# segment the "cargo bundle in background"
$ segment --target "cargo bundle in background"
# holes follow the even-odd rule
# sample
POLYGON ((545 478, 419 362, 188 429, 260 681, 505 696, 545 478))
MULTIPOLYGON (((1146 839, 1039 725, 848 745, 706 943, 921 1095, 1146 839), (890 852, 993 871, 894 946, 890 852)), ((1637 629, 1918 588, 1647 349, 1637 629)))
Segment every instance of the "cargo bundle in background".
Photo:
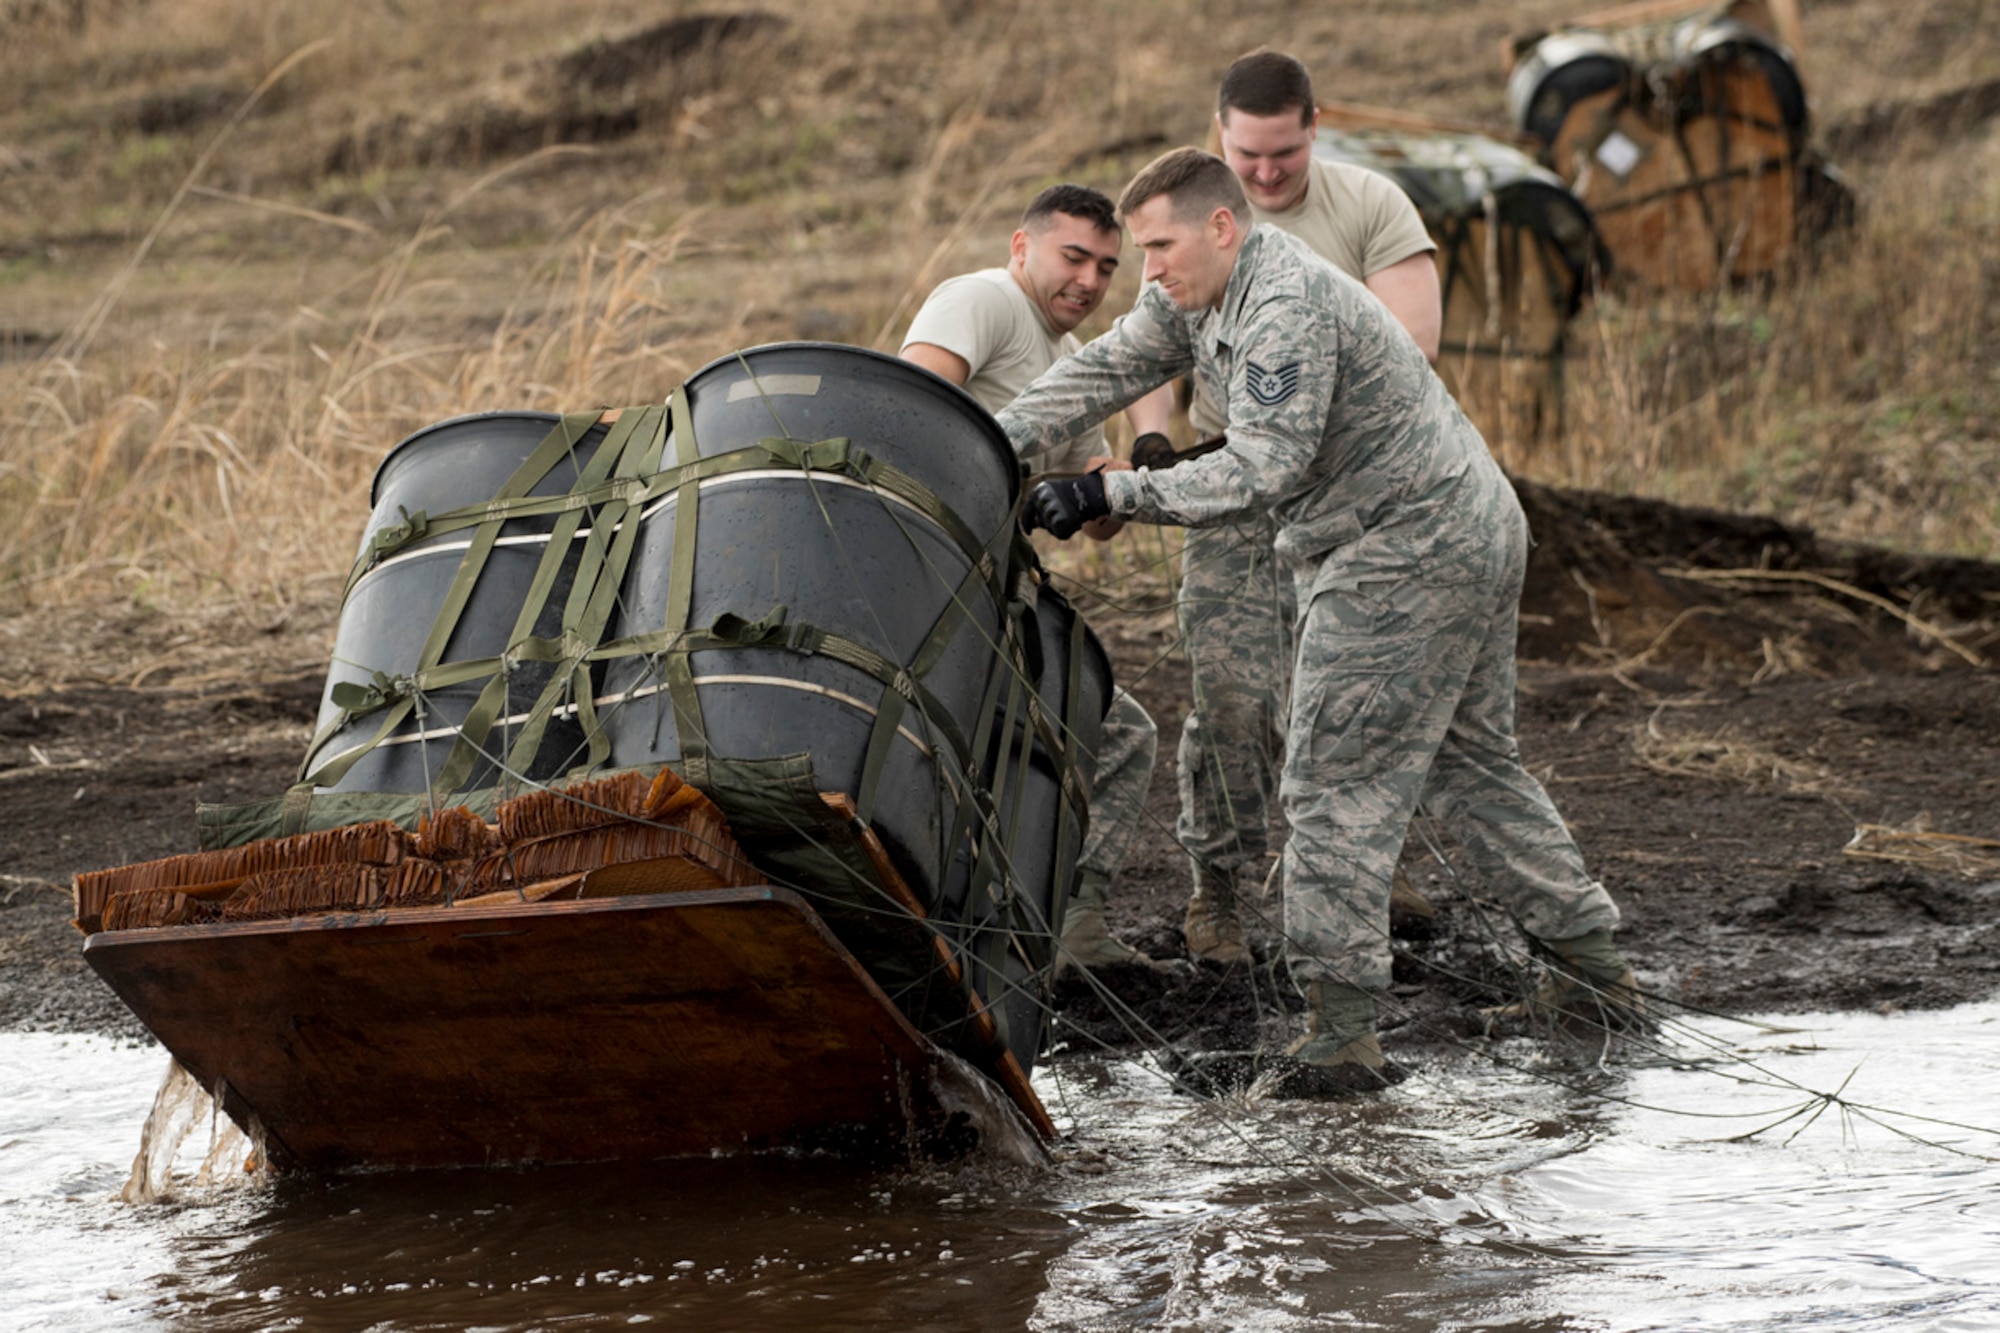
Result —
POLYGON ((1383 172, 1410 195, 1436 247, 1443 316, 1437 370, 1502 463, 1515 470, 1531 462, 1539 442, 1552 437, 1561 426, 1566 339, 1572 319, 1582 308, 1610 262, 1588 210, 1553 173, 1536 163, 1519 140, 1472 125, 1335 102, 1321 105, 1315 155, 1383 172))
POLYGON ((1617 8, 1579 17, 1557 30, 1514 39, 1507 44, 1509 112, 1514 126, 1538 144, 1540 157, 1589 208, 1623 278, 1651 289, 1698 291, 1775 274, 1820 233, 1851 215, 1851 194, 1812 144, 1809 108, 1798 57, 1801 36, 1796 6, 1788 0, 1669 0, 1617 8))

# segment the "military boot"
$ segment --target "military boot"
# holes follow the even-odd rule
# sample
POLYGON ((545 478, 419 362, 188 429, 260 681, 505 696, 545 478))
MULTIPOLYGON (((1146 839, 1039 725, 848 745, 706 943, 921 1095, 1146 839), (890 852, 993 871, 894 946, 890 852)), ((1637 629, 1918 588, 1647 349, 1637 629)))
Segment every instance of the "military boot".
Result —
POLYGON ((1398 865, 1393 872, 1390 902, 1390 929, 1393 939, 1429 939, 1436 934, 1436 908, 1414 885, 1402 867, 1398 865))
POLYGON ((1306 985, 1308 1030, 1279 1055, 1266 1058, 1248 1093, 1252 1098, 1265 1097, 1317 1100, 1333 1099, 1377 1091, 1400 1081, 1408 1072, 1384 1058, 1377 1033, 1374 997, 1370 992, 1340 983, 1316 981, 1306 985))
POLYGON ((1566 1021, 1598 1031, 1630 1030, 1646 1025, 1651 1019, 1631 968, 1613 943, 1609 931, 1601 929, 1565 940, 1534 940, 1534 949, 1548 965, 1535 991, 1519 1002, 1486 1011, 1493 1017, 1566 1021))
POLYGON ((1184 934, 1189 957, 1228 965, 1249 964, 1254 958, 1246 944, 1238 914, 1238 901, 1233 870, 1197 864, 1195 871, 1195 887, 1184 916, 1184 934))
POLYGON ((1108 879, 1099 872, 1084 869, 1079 872, 1076 891, 1064 917, 1058 956, 1058 971, 1070 966, 1097 967, 1114 964, 1156 965, 1154 959, 1119 940, 1110 933, 1105 915, 1105 908, 1108 879))
POLYGON ((1284 1054, 1302 1063, 1323 1067, 1357 1065, 1369 1070, 1381 1070, 1385 1063, 1377 1034, 1375 1002, 1370 991, 1336 982, 1314 981, 1306 985, 1308 1027, 1306 1034, 1289 1045, 1284 1054))

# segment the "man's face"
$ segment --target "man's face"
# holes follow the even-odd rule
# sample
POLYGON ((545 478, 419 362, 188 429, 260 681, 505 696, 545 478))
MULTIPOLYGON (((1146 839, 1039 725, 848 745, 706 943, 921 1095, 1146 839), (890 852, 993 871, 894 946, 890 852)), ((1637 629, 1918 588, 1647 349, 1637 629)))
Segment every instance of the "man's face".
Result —
POLYGON ((1017 281, 1050 325, 1062 333, 1072 331, 1101 305, 1119 263, 1121 234, 1118 230, 1102 231, 1089 219, 1058 212, 1052 215, 1039 233, 1027 229, 1017 230, 1012 239, 1010 267, 1017 281))
POLYGON ((1317 109, 1303 124, 1298 112, 1288 111, 1268 116, 1251 115, 1237 109, 1218 113, 1222 155, 1242 183, 1252 203, 1268 212, 1284 212, 1299 205, 1305 195, 1309 179, 1307 171, 1317 130, 1317 109))
POLYGON ((1155 283, 1182 308, 1192 310, 1218 306, 1225 291, 1235 256, 1234 220, 1227 210, 1219 209, 1201 221, 1181 221, 1175 217, 1172 198, 1160 194, 1125 216, 1127 225, 1144 257, 1144 279, 1155 283))

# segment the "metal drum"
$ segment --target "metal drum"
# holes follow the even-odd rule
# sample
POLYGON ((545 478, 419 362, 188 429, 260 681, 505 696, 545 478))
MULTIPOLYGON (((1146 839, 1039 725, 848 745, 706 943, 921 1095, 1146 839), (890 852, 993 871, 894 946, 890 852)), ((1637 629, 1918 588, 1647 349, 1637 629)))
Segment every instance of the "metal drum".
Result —
MULTIPOLYGON (((1005 564, 1021 473, 1012 449, 992 417, 958 387, 900 359, 849 346, 795 342, 756 348, 711 363, 687 381, 688 421, 675 421, 664 464, 681 459, 689 426, 700 458, 759 450, 766 439, 808 443, 838 438, 911 478, 955 513, 964 530, 959 538, 919 506, 856 477, 779 460, 700 480, 690 569, 676 570, 676 539, 684 493, 668 494, 647 507, 611 628, 614 639, 666 633, 677 581, 690 580, 685 626, 699 630, 726 618, 777 624, 786 643, 695 651, 686 657, 710 758, 759 759, 808 753, 821 791, 846 792, 871 811, 874 829, 928 907, 935 906, 964 775, 951 751, 951 731, 969 743, 984 724, 984 701, 999 658, 1004 611, 994 577, 978 576, 964 536, 1005 564), (900 668, 915 664, 947 612, 959 617, 921 681, 928 703, 911 702, 879 759, 874 792, 862 789, 875 723, 888 683, 830 651, 799 650, 810 630, 857 646, 900 668)), ((611 661, 598 709, 616 766, 683 761, 668 659, 651 653, 611 661)))
POLYGON ((1680 75, 1681 115, 1722 114, 1735 109, 1726 105, 1709 106, 1701 103, 1702 82, 1687 76, 1698 70, 1721 70, 1733 65, 1750 66, 1768 87, 1778 112, 1781 126, 1796 148, 1804 146, 1808 128, 1808 110, 1803 86, 1791 55, 1768 35, 1736 20, 1709 19, 1676 24, 1670 38, 1671 60, 1680 75))
MULTIPOLYGON (((398 443, 376 470, 364 551, 375 533, 420 512, 435 515, 488 500, 503 488, 562 418, 540 412, 495 412, 454 418, 426 428, 398 443)), ((378 672, 393 678, 416 670, 422 648, 472 540, 464 529, 417 540, 383 559, 358 580, 343 604, 319 717, 322 729, 340 718, 333 689, 344 682, 367 686, 378 672)), ((556 523, 550 516, 507 520, 443 649, 441 663, 466 662, 495 657, 504 652, 556 523)), ((342 791, 409 793, 431 789, 485 681, 426 690, 419 708, 326 789, 342 791)), ((483 752, 461 790, 499 785, 497 761, 554 674, 550 664, 526 662, 510 668, 506 704, 486 735, 472 738, 483 752)), ((586 753, 585 738, 570 712, 553 717, 525 776, 538 781, 560 776, 586 753)), ((529 490, 535 496, 567 494, 607 431, 595 426, 529 490)), ((316 769, 367 743, 380 727, 380 713, 357 715, 322 744, 312 760, 316 769)), ((577 562, 574 553, 565 559, 530 633, 541 637, 557 633, 577 562)))
MULTIPOLYGON (((956 924, 972 985, 990 1005, 1005 1041, 1024 1068, 1031 1068, 1045 1037, 1054 941, 1073 888, 1086 826, 1064 802, 1061 767, 1021 704, 1010 716, 1004 698, 992 720, 984 778, 993 795, 1001 837, 993 860, 999 877, 980 886, 970 848, 962 851, 954 863, 938 915, 956 924)), ((1114 688, 1109 656, 1065 598, 1048 586, 1038 588, 1032 616, 1037 639, 1031 662, 1039 667, 1032 694, 1045 728, 1074 760, 1084 790, 1096 776, 1094 760, 1114 688)))
POLYGON ((1628 57, 1604 34, 1586 30, 1561 31, 1543 38, 1514 66, 1507 84, 1507 102, 1513 125, 1551 147, 1574 105, 1587 98, 1625 85, 1633 75, 1628 57))

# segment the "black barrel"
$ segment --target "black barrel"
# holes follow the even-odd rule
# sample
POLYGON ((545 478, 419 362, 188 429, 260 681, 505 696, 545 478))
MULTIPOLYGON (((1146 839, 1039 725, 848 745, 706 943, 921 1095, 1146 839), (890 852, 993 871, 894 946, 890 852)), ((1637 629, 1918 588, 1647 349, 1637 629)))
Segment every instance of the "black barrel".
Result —
MULTIPOLYGON (((362 549, 376 533, 420 513, 433 516, 490 499, 513 477, 562 418, 540 412, 495 412, 458 417, 431 426, 401 441, 379 465, 371 492, 372 510, 362 549)), ((378 672, 393 678, 411 673, 472 540, 469 529, 418 539, 382 559, 357 581, 343 605, 319 717, 322 729, 339 718, 333 687, 346 682, 367 686, 378 672)), ((553 517, 530 517, 507 520, 445 645, 440 662, 464 662, 496 657, 506 648, 555 525, 553 517)), ((427 791, 438 777, 484 680, 425 691, 421 707, 327 788, 331 790, 406 793, 427 791)), ((486 735, 473 738, 484 753, 460 789, 495 786, 502 776, 495 764, 553 675, 549 664, 524 662, 510 669, 506 705, 486 735)), ((540 781, 562 774, 586 753, 585 739, 571 711, 552 718, 526 776, 540 781)), ((529 491, 538 496, 566 494, 607 433, 601 424, 589 430, 529 491)), ((381 726, 381 712, 360 714, 324 741, 311 760, 316 771, 370 740, 381 726)), ((556 635, 577 564, 574 552, 565 560, 530 634, 556 635)))
POLYGON ((1683 21, 1672 30, 1671 47, 1680 89, 1679 113, 1682 117, 1742 113, 1742 109, 1728 104, 1701 74, 1721 72, 1731 65, 1747 66, 1769 87, 1783 129, 1797 151, 1805 145, 1808 128, 1808 110, 1804 88, 1791 55, 1771 37, 1737 20, 1709 19, 1683 21))
POLYGON ((1545 36, 1514 66, 1505 89, 1510 113, 1516 127, 1540 140, 1544 146, 1552 146, 1575 104, 1589 97, 1630 83, 1633 69, 1627 55, 1606 35, 1588 30, 1568 30, 1545 36))
POLYGON ((1029 664, 1036 672, 1012 702, 1003 696, 993 716, 983 777, 993 797, 999 829, 998 847, 961 848, 948 879, 940 915, 955 925, 972 985, 990 1005, 1005 1042, 1024 1068, 1031 1068, 1045 1037, 1054 944, 1074 882, 1086 825, 1063 793, 1063 765, 1051 742, 1075 765, 1075 791, 1087 792, 1095 776, 1094 760, 1114 685, 1107 652, 1066 600, 1049 586, 1037 590, 1031 614, 1034 638, 1029 664), (983 874, 976 869, 983 853, 991 858, 983 874))
MULTIPOLYGON (((957 516, 961 532, 881 486, 780 459, 700 481, 690 569, 675 570, 681 493, 665 496, 646 509, 611 630, 615 639, 667 633, 676 584, 690 578, 686 627, 705 630, 728 618, 779 625, 787 643, 692 652, 687 658, 709 758, 759 759, 808 753, 821 790, 848 793, 869 809, 878 834, 928 906, 934 909, 965 778, 950 740, 977 737, 998 661, 1004 613, 1001 578, 971 574, 988 551, 1003 579, 1021 474, 1012 449, 992 417, 961 389, 900 359, 837 344, 789 343, 751 349, 711 363, 686 382, 687 419, 676 419, 663 465, 682 461, 689 426, 700 458, 757 451, 771 438, 800 444, 839 439, 917 483, 957 516), (829 651, 798 651, 816 633, 855 645, 900 668, 913 665, 948 611, 958 618, 881 754, 875 790, 864 791, 864 769, 888 682, 829 651)), ((610 662, 598 708, 616 766, 686 759, 677 725, 670 665, 658 655, 637 655, 610 662)))

